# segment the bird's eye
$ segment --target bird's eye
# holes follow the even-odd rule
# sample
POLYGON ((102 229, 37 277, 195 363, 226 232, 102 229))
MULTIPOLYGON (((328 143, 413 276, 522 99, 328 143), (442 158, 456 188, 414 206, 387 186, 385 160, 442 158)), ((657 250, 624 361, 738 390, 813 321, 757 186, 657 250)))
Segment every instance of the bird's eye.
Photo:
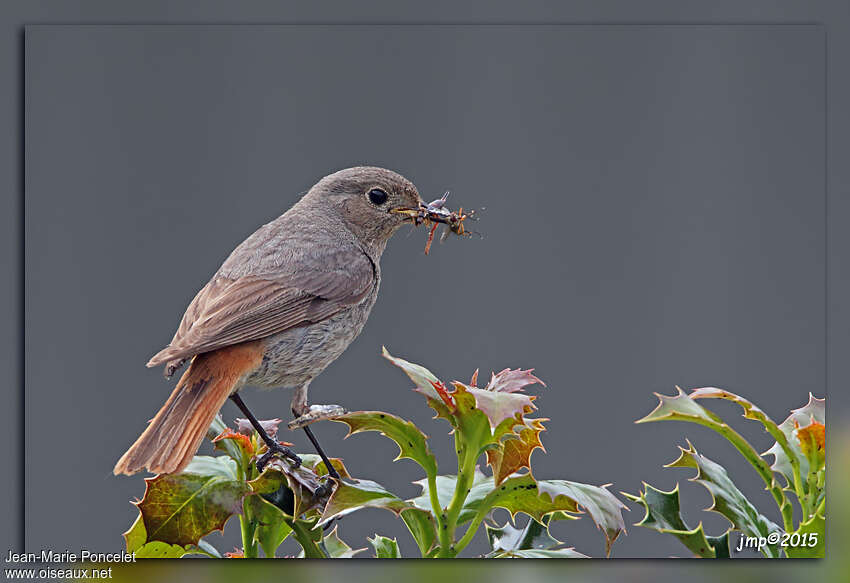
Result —
POLYGON ((379 188, 373 188, 368 192, 368 196, 371 203, 378 206, 384 204, 388 198, 388 194, 383 190, 379 188))

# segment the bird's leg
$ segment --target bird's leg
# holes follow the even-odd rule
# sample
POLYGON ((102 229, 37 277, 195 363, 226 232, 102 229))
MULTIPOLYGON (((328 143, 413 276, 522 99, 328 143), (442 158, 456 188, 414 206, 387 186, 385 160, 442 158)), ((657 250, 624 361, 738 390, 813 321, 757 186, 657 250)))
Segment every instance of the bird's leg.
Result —
POLYGON ((274 439, 268 435, 262 426, 256 418, 250 411, 244 403, 238 393, 234 393, 229 397, 237 406, 246 417, 268 447, 268 451, 257 460, 256 464, 258 472, 262 473, 265 466, 272 458, 276 454, 281 454, 292 461, 296 467, 300 466, 302 460, 297 455, 288 448, 281 445, 274 439))
POLYGON ((292 411, 295 418, 287 424, 290 430, 296 430, 320 420, 334 418, 345 413, 345 409, 339 405, 310 405, 306 402, 309 382, 296 389, 291 402, 292 411))
POLYGON ((322 459, 328 471, 328 475, 340 482, 340 476, 319 444, 308 424, 324 418, 329 418, 346 412, 343 408, 337 405, 311 406, 307 404, 307 391, 309 386, 309 382, 296 389, 291 403, 292 411, 295 418, 287 426, 293 430, 302 428, 322 459))

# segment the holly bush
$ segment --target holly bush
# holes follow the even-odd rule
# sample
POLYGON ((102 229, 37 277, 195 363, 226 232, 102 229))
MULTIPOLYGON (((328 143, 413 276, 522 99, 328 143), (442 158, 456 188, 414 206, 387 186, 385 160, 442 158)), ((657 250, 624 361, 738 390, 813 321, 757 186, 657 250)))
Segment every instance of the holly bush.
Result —
MULTIPOLYGON (((302 464, 296 467, 287 460, 274 458, 259 474, 255 463, 267 448, 244 419, 230 429, 218 417, 208 433, 220 456, 196 456, 182 473, 147 478, 145 495, 136 504, 140 514, 125 536, 128 550, 140 557, 223 556, 203 537, 222 528, 231 516, 239 516, 243 546, 225 557, 274 557, 282 542, 291 536, 302 546, 300 556, 311 558, 349 557, 363 550, 354 550, 340 538, 337 525, 328 529, 336 519, 364 508, 382 508, 393 513, 407 526, 421 557, 453 558, 460 556, 483 524, 490 547, 486 557, 572 558, 586 556, 555 539, 548 530, 552 522, 589 516, 603 533, 607 551, 625 529, 622 512, 627 507, 605 488, 561 479, 538 479, 532 472, 531 454, 542 445, 540 436, 548 419, 535 417, 535 397, 524 392, 529 385, 545 386, 530 370, 508 369, 492 374, 485 385, 479 388, 476 370, 469 383, 441 381, 425 367, 394 357, 384 349, 384 356, 408 375, 418 392, 441 420, 448 422, 454 441, 455 474, 442 474, 425 434, 411 422, 381 410, 350 412, 332 419, 348 426, 350 435, 366 431, 378 431, 400 447, 397 459, 413 460, 422 469, 421 496, 403 500, 376 481, 353 477, 339 459, 330 460, 342 479, 334 481, 318 456, 301 454, 302 464), (514 520, 520 513, 529 517, 521 524, 513 520, 501 526, 493 521, 493 510, 506 509, 514 520), (482 460, 490 471, 481 471, 482 460)), ((377 534, 368 541, 376 558, 401 557, 397 541, 377 534)), ((279 419, 263 422, 268 433, 276 434, 279 419)))
POLYGON ((714 501, 709 509, 726 517, 731 526, 719 536, 706 536, 701 523, 689 529, 681 515, 678 483, 672 491, 666 492, 645 483, 642 493, 623 495, 644 507, 646 516, 637 525, 675 536, 696 556, 707 558, 730 558, 730 533, 737 531, 752 541, 751 545, 767 557, 814 558, 824 557, 825 548, 826 500, 825 427, 825 399, 818 399, 810 394, 807 405, 795 410, 779 425, 756 405, 739 395, 717 388, 698 388, 688 394, 677 387, 677 394, 672 396, 658 395, 659 405, 637 423, 676 420, 698 424, 710 428, 725 438, 752 466, 771 494, 782 518, 782 525, 776 524, 757 508, 735 484, 723 466, 700 454, 689 440, 686 448, 680 447, 679 457, 665 467, 696 469, 696 476, 691 479, 707 488, 714 501), (742 408, 744 417, 757 422, 776 442, 762 455, 740 434, 720 417, 698 402, 706 399, 721 399, 731 401, 742 408), (767 456, 773 456, 773 464, 768 463, 767 456), (796 521, 793 500, 797 503, 796 521))

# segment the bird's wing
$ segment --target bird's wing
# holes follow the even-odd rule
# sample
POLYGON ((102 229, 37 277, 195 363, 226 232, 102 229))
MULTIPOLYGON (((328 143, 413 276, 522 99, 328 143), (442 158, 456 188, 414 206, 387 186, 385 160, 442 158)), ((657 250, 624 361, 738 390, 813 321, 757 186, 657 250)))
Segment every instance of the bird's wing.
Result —
POLYGON ((148 362, 149 367, 185 359, 195 355, 239 343, 262 338, 305 324, 319 322, 335 314, 345 307, 358 303, 364 299, 375 284, 376 276, 375 267, 370 258, 359 248, 335 249, 307 259, 290 261, 283 273, 228 277, 218 274, 199 292, 189 306, 171 343, 148 362))

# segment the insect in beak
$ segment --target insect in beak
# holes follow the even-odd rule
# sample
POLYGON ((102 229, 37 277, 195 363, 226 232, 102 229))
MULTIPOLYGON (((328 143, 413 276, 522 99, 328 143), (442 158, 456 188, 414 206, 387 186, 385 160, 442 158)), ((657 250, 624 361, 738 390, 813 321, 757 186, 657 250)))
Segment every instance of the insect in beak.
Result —
POLYGON ((460 212, 453 212, 445 206, 449 194, 448 190, 443 196, 427 204, 420 202, 418 208, 399 208, 390 210, 391 213, 403 214, 407 220, 418 226, 423 224, 430 227, 429 233, 425 248, 425 255, 429 253, 436 229, 441 224, 447 225, 447 229, 441 237, 441 242, 451 232, 459 236, 469 236, 463 225, 464 221, 468 219, 478 220, 473 210, 465 213, 461 207, 460 212))

